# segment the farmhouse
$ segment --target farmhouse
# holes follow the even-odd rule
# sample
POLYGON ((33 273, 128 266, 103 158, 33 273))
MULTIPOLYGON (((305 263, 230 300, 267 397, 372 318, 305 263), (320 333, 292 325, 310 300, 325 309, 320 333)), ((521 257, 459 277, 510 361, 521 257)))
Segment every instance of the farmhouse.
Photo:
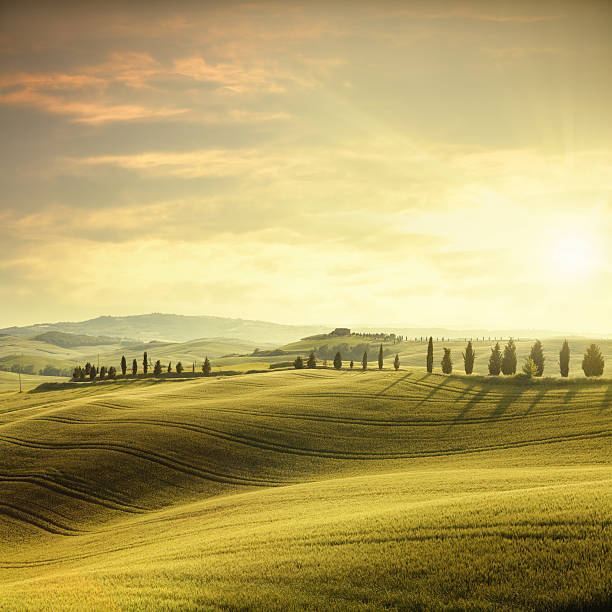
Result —
POLYGON ((330 335, 337 336, 350 336, 351 333, 349 328, 335 328, 330 334, 330 335))

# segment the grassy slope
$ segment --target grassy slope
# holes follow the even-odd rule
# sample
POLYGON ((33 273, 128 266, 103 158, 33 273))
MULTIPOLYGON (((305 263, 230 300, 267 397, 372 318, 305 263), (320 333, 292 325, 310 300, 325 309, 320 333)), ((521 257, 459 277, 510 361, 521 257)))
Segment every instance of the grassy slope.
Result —
MULTIPOLYGON (((206 355, 215 360, 215 368, 238 364, 242 370, 260 367, 266 368, 271 359, 262 360, 261 364, 255 360, 232 357, 224 359, 219 357, 234 353, 244 354, 251 353, 257 345, 245 341, 221 338, 202 339, 181 343, 158 342, 127 345, 114 344, 75 346, 57 346, 45 341, 9 336, 0 336, 0 364, 9 368, 14 364, 19 364, 21 359, 22 367, 33 366, 35 373, 47 365, 70 370, 76 365, 83 365, 88 361, 95 363, 100 359, 100 365, 113 366, 119 369, 121 358, 124 354, 131 368, 132 359, 136 358, 140 369, 144 351, 147 351, 153 361, 160 359, 164 365, 171 361, 175 365, 180 360, 188 370, 194 360, 198 368, 206 355)), ((62 342, 67 345, 68 341, 63 337, 62 342)), ((61 335, 71 337, 70 333, 61 335)))
POLYGON ((178 382, 125 382, 56 392, 0 395, 0 487, 0 607, 93 609, 198 609, 217 606, 369 608, 419 606, 434 610, 453 605, 466 609, 567 608, 580 603, 607 610, 612 604, 612 442, 612 383, 608 381, 539 381, 531 385, 424 374, 416 371, 338 372, 317 370, 178 382))
MULTIPOLYGON (((58 377, 21 374, 22 389, 25 391, 32 389, 43 383, 67 381, 67 378, 58 377)), ((19 387, 19 377, 17 373, 0 371, 0 393, 8 392, 7 393, 18 391, 19 387)))

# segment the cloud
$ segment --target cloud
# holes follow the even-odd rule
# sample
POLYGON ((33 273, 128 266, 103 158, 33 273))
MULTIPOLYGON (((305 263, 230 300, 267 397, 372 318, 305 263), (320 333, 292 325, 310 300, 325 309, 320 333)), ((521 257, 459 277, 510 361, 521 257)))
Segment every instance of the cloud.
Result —
POLYGON ((174 73, 198 81, 202 81, 218 83, 231 92, 242 93, 252 90, 262 90, 275 93, 280 93, 286 90, 269 71, 262 67, 246 68, 240 65, 227 63, 209 64, 200 55, 174 60, 174 73))
POLYGON ((50 113, 70 116, 74 122, 86 123, 95 125, 111 122, 174 117, 187 111, 183 108, 157 108, 131 104, 109 104, 85 101, 75 101, 68 98, 41 93, 33 88, 26 88, 10 93, 0 94, 0 104, 35 107, 50 113))

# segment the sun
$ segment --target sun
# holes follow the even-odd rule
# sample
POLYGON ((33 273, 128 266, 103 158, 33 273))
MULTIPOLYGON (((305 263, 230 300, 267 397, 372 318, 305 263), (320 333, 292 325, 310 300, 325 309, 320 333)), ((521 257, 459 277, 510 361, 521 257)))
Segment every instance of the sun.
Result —
POLYGON ((573 233, 569 232, 555 236, 551 241, 549 249, 550 264, 556 275, 562 278, 579 278, 588 275, 596 266, 596 261, 595 252, 592 239, 587 234, 573 233))

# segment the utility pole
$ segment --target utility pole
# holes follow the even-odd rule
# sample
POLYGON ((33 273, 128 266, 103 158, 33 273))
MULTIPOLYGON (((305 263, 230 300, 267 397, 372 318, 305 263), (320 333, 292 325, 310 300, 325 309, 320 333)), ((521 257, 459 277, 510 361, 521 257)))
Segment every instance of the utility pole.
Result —
POLYGON ((19 393, 22 393, 21 373, 22 367, 22 362, 23 354, 20 355, 19 370, 19 393))

